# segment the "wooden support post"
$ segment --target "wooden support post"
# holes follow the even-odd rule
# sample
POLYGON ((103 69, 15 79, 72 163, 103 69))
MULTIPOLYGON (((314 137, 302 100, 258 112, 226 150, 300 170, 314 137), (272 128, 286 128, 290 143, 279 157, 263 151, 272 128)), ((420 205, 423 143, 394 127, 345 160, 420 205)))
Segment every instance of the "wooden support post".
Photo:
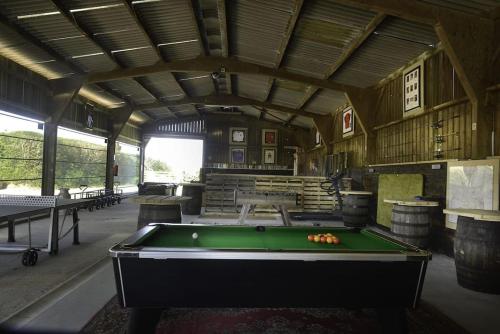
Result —
POLYGON ((145 149, 150 140, 150 138, 147 138, 143 137, 142 142, 140 148, 140 168, 139 183, 143 183, 144 181, 145 161, 145 149))
POLYGON ((75 76, 68 78, 50 80, 49 85, 53 93, 49 101, 47 109, 47 118, 45 119, 44 130, 43 156, 42 171, 42 195, 54 195, 56 162, 57 142, 57 128, 65 112, 71 104, 73 100, 77 95, 85 79, 81 76, 75 76))
POLYGON ((330 113, 325 115, 318 115, 313 117, 313 121, 325 144, 327 148, 327 154, 331 154, 332 150, 332 145, 330 144, 333 139, 333 126, 334 118, 330 113))
POLYGON ((378 95, 375 89, 368 88, 362 89, 350 89, 345 92, 346 97, 353 109, 354 114, 356 117, 359 125, 360 125, 365 136, 365 165, 376 163, 376 138, 375 133, 373 130, 374 123, 377 107, 378 95))
POLYGON ((116 143, 116 139, 112 138, 108 138, 107 141, 106 170, 105 189, 113 190, 114 180, 114 171, 115 159, 116 143))
POLYGON ((133 108, 127 105, 127 106, 121 108, 114 111, 113 112, 112 128, 110 130, 110 135, 107 139, 106 171, 105 188, 111 190, 113 189, 114 185, 114 171, 115 161, 116 145, 116 141, 120 133, 126 124, 131 115, 133 111, 133 108))
POLYGON ((42 185, 41 194, 45 196, 50 196, 54 195, 55 187, 55 175, 56 163, 57 141, 57 131, 58 127, 57 124, 45 122, 44 127, 43 155, 42 170, 42 185))
POLYGON ((493 109, 486 102, 486 89, 489 85, 494 83, 494 76, 499 76, 492 69, 495 51, 498 46, 498 36, 495 36, 495 22, 490 19, 477 17, 464 19, 457 14, 448 13, 444 15, 439 15, 435 30, 463 86, 472 106, 472 158, 480 159, 492 154, 491 149, 491 136, 493 129, 493 109))

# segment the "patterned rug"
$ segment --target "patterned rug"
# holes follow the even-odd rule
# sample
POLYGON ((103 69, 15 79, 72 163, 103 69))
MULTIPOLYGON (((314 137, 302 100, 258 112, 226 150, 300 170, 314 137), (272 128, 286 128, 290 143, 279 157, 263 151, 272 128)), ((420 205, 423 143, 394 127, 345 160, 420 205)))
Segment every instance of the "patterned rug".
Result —
MULTIPOLYGON (((296 308, 289 309, 277 308, 255 309, 246 308, 196 309, 173 308, 163 312, 162 319, 157 329, 157 334, 251 334, 340 334, 353 334, 380 333, 377 317, 373 310, 349 310, 340 308, 330 309, 296 308)), ((467 334, 465 330, 428 304, 422 303, 418 310, 408 312, 409 334, 467 334)), ((81 333, 104 334, 124 334, 128 316, 127 310, 121 309, 115 296, 87 325, 81 333)))

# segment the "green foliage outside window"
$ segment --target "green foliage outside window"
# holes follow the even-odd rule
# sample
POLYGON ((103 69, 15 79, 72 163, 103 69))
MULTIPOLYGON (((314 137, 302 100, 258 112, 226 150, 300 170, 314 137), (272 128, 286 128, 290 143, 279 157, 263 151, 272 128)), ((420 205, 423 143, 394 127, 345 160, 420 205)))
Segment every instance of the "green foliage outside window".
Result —
MULTIPOLYGON (((43 145, 43 134, 29 131, 12 131, 0 133, 0 189, 6 188, 9 184, 13 184, 36 188, 41 188, 43 145)), ((94 144, 81 140, 58 138, 56 162, 56 189, 63 187, 70 188, 78 188, 82 183, 92 187, 103 188, 106 174, 106 146, 94 144)), ((122 152, 117 144, 116 160, 119 167, 119 175, 117 179, 121 185, 128 185, 137 184, 139 179, 139 155, 122 152)))

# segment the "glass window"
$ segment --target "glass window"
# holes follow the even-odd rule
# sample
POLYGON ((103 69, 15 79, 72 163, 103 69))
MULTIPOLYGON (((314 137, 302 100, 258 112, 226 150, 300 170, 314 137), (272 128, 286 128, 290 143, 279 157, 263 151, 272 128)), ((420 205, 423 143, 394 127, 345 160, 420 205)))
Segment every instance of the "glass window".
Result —
POLYGON ((140 168, 140 147, 118 142, 117 141, 115 151, 115 163, 118 167, 118 175, 114 177, 115 187, 118 187, 126 193, 137 192, 137 186, 139 182, 140 168))
POLYGON ((61 127, 58 127, 58 139, 56 161, 56 166, 55 193, 57 194, 60 188, 69 188, 70 194, 81 192, 81 189, 87 187, 87 190, 103 189, 105 185, 106 165, 106 155, 107 145, 104 137, 88 134, 61 127))
POLYGON ((43 131, 39 125, 41 122, 0 111, 0 194, 7 194, 34 195, 41 195, 42 166, 43 150, 43 131))

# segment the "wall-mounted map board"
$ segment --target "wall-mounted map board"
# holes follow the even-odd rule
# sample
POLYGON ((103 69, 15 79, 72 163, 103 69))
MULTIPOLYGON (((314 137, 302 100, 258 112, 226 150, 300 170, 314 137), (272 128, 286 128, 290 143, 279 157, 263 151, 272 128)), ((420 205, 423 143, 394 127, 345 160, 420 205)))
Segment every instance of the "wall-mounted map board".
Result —
POLYGON ((377 216, 377 223, 390 228, 391 224, 392 209, 393 205, 388 203, 384 203, 384 199, 403 200, 410 200, 415 198, 415 196, 421 196, 423 193, 423 175, 419 174, 380 174, 378 180, 377 216))
MULTIPOLYGON (((496 159, 489 159, 487 160, 453 161, 448 163, 447 168, 447 182, 446 209, 473 209, 498 210, 499 206, 499 172, 500 160, 496 159)), ((446 228, 456 229, 457 215, 446 215, 446 228)))

